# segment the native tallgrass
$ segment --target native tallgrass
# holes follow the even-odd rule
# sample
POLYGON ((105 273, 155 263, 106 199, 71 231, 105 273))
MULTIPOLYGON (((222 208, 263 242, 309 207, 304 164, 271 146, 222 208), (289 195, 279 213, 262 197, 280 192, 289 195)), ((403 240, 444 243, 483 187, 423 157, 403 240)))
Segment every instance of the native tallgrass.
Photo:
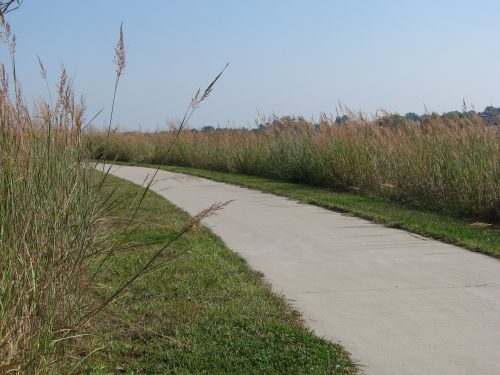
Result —
MULTIPOLYGON (((210 132, 185 131, 180 134, 172 152, 164 153, 174 134, 167 132, 147 133, 115 133, 107 151, 110 157, 125 161, 140 161, 164 164, 174 164, 262 176, 356 192, 411 204, 420 207, 495 221, 500 220, 500 134, 497 128, 486 126, 479 117, 467 116, 453 118, 431 115, 421 125, 407 120, 397 125, 375 119, 371 120, 351 113, 348 121, 341 125, 323 115, 318 125, 300 118, 287 117, 275 120, 273 124, 259 131, 222 129, 210 132)), ((97 155, 103 154, 99 149, 102 135, 95 133, 86 136, 86 141, 97 155)))
MULTIPOLYGON (((98 228, 106 213, 103 207, 109 206, 98 194, 104 179, 96 177, 86 164, 81 146, 81 139, 85 108, 83 101, 76 99, 72 85, 63 67, 57 88, 57 97, 54 105, 41 101, 36 102, 32 111, 28 111, 22 94, 15 67, 15 38, 3 15, 0 20, 2 42, 7 43, 11 59, 11 76, 0 63, 0 303, 0 372, 51 373, 57 364, 69 354, 66 347, 84 333, 83 324, 92 306, 89 302, 89 291, 97 279, 89 279, 86 272, 89 260, 106 250, 100 245, 105 234, 98 228)), ((47 80, 46 69, 39 58, 42 79, 47 80)))
POLYGON ((72 90, 63 78, 57 107, 52 109, 45 103, 38 103, 35 113, 29 114, 20 98, 20 91, 16 89, 16 100, 11 102, 5 83, 1 92, 7 93, 0 98, 0 310, 0 369, 19 370, 25 373, 49 372, 56 359, 60 358, 66 340, 80 333, 72 328, 82 312, 82 296, 80 291, 86 258, 96 251, 96 222, 100 216, 95 192, 89 171, 82 163, 80 143, 84 106, 75 102, 72 90))
MULTIPOLYGON (((107 224, 112 219, 113 211, 121 202, 105 189, 108 168, 104 165, 102 174, 92 169, 82 142, 82 134, 90 122, 85 123, 85 103, 74 95, 73 84, 64 67, 61 71, 54 104, 43 61, 38 57, 41 77, 46 83, 50 102, 38 100, 30 112, 24 100, 15 67, 15 38, 8 23, 0 11, 0 39, 8 45, 11 61, 11 77, 0 63, 0 373, 11 372, 32 374, 77 371, 80 363, 99 348, 90 348, 80 345, 78 339, 92 332, 92 320, 117 298, 131 283, 144 274, 155 270, 158 265, 180 255, 167 252, 170 246, 204 218, 225 205, 213 205, 195 217, 145 262, 140 264, 136 273, 128 275, 116 289, 96 294, 111 259, 121 249, 125 240, 141 223, 135 222, 135 215, 154 177, 137 197, 130 197, 130 219, 122 225, 119 233, 107 224)), ((105 138, 109 143, 118 85, 126 65, 123 26, 121 26, 114 57, 116 75, 108 129, 105 138)), ((222 71, 201 95, 199 90, 188 107, 182 124, 176 131, 180 132, 199 105, 210 94, 222 71)))

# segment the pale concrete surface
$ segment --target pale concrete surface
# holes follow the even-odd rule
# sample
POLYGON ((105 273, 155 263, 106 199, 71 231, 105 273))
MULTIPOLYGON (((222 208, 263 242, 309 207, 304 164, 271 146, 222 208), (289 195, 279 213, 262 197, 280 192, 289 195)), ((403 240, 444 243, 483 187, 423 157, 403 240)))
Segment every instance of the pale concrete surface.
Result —
MULTIPOLYGON (((276 291, 285 295, 317 334, 345 347, 366 374, 388 375, 419 374, 500 375, 500 261, 450 245, 316 207, 297 203, 285 198, 195 177, 159 171, 151 189, 193 215, 215 202, 234 200, 225 209, 205 220, 205 224, 224 240, 228 246, 247 260, 253 269, 261 271, 276 291)), ((117 166, 112 168, 113 174, 141 185, 154 169, 117 166)))

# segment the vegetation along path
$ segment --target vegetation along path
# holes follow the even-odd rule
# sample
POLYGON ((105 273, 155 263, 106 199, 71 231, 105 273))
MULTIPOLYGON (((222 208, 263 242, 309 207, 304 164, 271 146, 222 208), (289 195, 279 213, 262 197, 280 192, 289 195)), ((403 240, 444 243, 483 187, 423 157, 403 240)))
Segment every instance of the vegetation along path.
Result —
MULTIPOLYGON (((224 209, 203 221, 233 250, 244 257, 255 270, 262 272, 277 292, 283 293, 295 308, 301 312, 308 325, 319 335, 344 346, 367 374, 500 374, 500 263, 497 259, 403 231, 273 195, 187 175, 159 170, 151 189, 193 215, 216 202, 232 201, 224 209)), ((155 169, 127 166, 113 166, 110 173, 141 185, 154 175, 155 169)))

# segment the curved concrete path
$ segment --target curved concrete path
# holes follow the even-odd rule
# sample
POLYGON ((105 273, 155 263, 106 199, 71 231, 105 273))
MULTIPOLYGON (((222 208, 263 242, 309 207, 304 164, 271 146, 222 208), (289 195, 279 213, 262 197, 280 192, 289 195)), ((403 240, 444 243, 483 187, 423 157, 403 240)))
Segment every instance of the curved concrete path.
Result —
MULTIPOLYGON (((262 272, 276 291, 285 295, 317 334, 340 344, 348 350, 366 374, 395 375, 411 374, 500 375, 500 261, 453 246, 310 205, 300 204, 285 198, 191 176, 159 171, 151 189, 193 215, 215 202, 234 200, 231 204, 204 222, 232 249, 245 258, 254 269, 262 272)), ((141 167, 114 166, 111 173, 141 185, 155 170, 141 167)))

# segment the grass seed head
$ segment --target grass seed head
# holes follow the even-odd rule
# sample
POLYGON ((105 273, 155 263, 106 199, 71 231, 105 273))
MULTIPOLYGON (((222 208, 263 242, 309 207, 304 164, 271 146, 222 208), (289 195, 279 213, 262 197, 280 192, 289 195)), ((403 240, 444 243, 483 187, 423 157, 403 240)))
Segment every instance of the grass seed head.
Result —
POLYGON ((120 26, 119 37, 114 53, 114 57, 113 61, 115 65, 115 70, 118 78, 119 77, 123 74, 126 66, 126 57, 124 41, 123 24, 123 22, 120 26))

